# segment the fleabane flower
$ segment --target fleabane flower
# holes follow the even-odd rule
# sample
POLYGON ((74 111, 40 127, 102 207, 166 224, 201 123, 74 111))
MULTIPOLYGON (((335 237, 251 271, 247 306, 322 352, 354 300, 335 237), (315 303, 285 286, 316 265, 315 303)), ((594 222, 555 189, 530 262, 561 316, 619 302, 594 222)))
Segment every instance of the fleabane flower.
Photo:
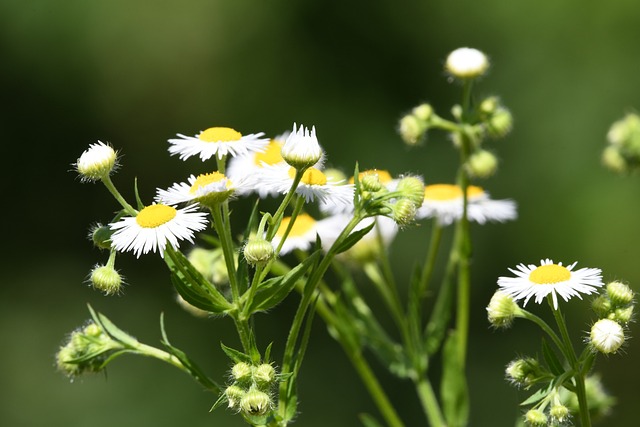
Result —
POLYGON ((323 151, 317 140, 315 126, 311 130, 301 125, 298 129, 294 123, 292 132, 287 138, 281 149, 281 154, 284 160, 290 165, 297 169, 301 169, 315 165, 323 157, 323 151))
POLYGON ((276 137, 270 141, 262 152, 257 151, 234 157, 230 159, 227 168, 226 173, 229 178, 234 181, 242 181, 247 184, 237 192, 240 194, 246 194, 256 191, 260 197, 264 198, 270 195, 274 196, 278 193, 273 190, 262 185, 261 177, 264 172, 265 166, 281 165, 286 164, 280 153, 284 141, 283 137, 276 137))
MULTIPOLYGON (((339 211, 353 203, 354 186, 350 184, 346 184, 339 181, 335 181, 328 177, 320 170, 314 167, 309 167, 304 172, 295 192, 304 198, 307 203, 317 201, 325 205, 331 206, 333 211, 339 211)), ((265 167, 265 173, 262 177, 262 185, 278 193, 285 194, 290 190, 295 178, 297 170, 293 167, 277 165, 272 167, 265 167)))
POLYGON ((503 292, 512 296, 515 301, 523 299, 525 307, 531 297, 535 297, 535 302, 539 304, 548 295, 552 296, 554 310, 558 307, 557 294, 567 301, 574 296, 582 299, 581 294, 589 294, 597 292, 598 288, 603 286, 601 270, 596 268, 583 268, 573 271, 577 262, 565 267, 560 263, 556 264, 550 259, 541 260, 540 266, 519 264, 515 269, 508 269, 518 277, 500 277, 497 284, 503 292))
POLYGON ((257 151, 263 151, 266 146, 269 142, 269 139, 263 137, 264 133, 262 132, 242 136, 244 135, 234 129, 227 127, 211 127, 201 132, 194 137, 178 134, 179 139, 169 139, 170 147, 168 149, 171 155, 178 154, 181 160, 185 160, 193 156, 198 155, 203 162, 216 155, 220 160, 228 154, 235 156, 257 151))
POLYGON ((215 171, 210 173, 190 176, 187 183, 177 183, 166 190, 158 189, 155 202, 171 205, 188 202, 197 202, 205 206, 213 206, 225 200, 231 196, 237 188, 243 185, 237 186, 223 174, 215 171))
MULTIPOLYGON (((463 193, 460 186, 452 184, 432 184, 424 187, 424 202, 417 212, 416 219, 435 218, 443 225, 449 225, 463 217, 463 193)), ((469 220, 482 224, 490 221, 503 222, 516 219, 517 215, 516 203, 511 200, 493 200, 481 187, 470 185, 467 189, 467 216, 469 220)))
MULTIPOLYGON (((308 250, 316 240, 317 228, 317 221, 308 214, 299 214, 295 219, 286 239, 282 244, 279 255, 287 254, 295 249, 308 250)), ((276 248, 281 242, 285 233, 291 222, 291 217, 284 217, 273 239, 272 243, 276 248)))
POLYGON ((594 350, 600 351, 605 354, 615 353, 622 345, 625 341, 625 337, 623 328, 620 324, 613 320, 607 319, 600 319, 592 326, 589 338, 589 341, 594 350))
POLYGON ((455 77, 462 79, 472 79, 483 75, 487 70, 489 66, 489 62, 485 54, 477 49, 464 47, 466 48, 459 48, 451 52, 447 57, 445 67, 446 71, 455 77))
POLYGON ((111 229, 115 231, 111 237, 113 248, 120 252, 133 251, 137 257, 150 251, 159 252, 162 258, 168 242, 174 249, 179 248, 179 240, 187 240, 192 243, 194 231, 200 231, 206 228, 207 221, 205 213, 195 212, 199 207, 196 203, 181 209, 177 209, 171 206, 163 204, 154 204, 144 208, 134 217, 125 217, 115 223, 110 224, 111 229))
POLYGON ((107 176, 117 168, 117 154, 113 147, 100 141, 90 145, 88 149, 83 152, 74 165, 76 170, 80 174, 83 181, 97 181, 107 176))

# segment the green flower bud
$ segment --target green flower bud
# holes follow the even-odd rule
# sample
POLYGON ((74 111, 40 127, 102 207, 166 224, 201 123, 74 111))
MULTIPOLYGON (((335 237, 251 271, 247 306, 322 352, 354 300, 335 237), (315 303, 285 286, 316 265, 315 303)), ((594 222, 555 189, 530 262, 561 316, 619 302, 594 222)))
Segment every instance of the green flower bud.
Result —
POLYGON ((541 411, 537 409, 530 409, 525 415, 525 423, 530 426, 535 427, 546 427, 548 419, 546 415, 541 411))
POLYGON ((629 170, 629 166, 625 158, 621 153, 619 148, 615 146, 608 146, 603 150, 602 157, 602 161, 603 165, 612 171, 618 173, 627 173, 629 170))
POLYGON ((414 201, 407 198, 402 198, 392 205, 392 217, 395 222, 400 226, 404 226, 408 225, 412 223, 415 217, 417 210, 416 206, 414 201))
POLYGON ((236 385, 231 385, 225 389, 225 395, 227 399, 229 409, 235 409, 240 410, 240 403, 245 395, 247 393, 242 388, 236 385))
POLYGON ((502 327, 506 328, 510 327, 516 315, 520 310, 520 309, 511 296, 501 291, 496 291, 492 297, 487 307, 488 319, 492 326, 497 327, 502 327))
POLYGON ((272 407, 272 400, 268 394, 253 387, 251 387, 242 398, 240 402, 240 407, 242 411, 249 415, 263 415, 272 407))
POLYGON ((488 133, 492 138, 501 138, 505 136, 512 130, 513 124, 513 119, 512 115, 509 110, 503 107, 499 107, 489 118, 486 124, 488 133))
POLYGON ((620 282, 615 281, 610 283, 606 287, 606 291, 609 298, 614 306, 621 306, 626 305, 632 302, 634 297, 634 293, 632 289, 628 286, 620 282))
POLYGON ((105 265, 96 265, 90 275, 90 281, 94 289, 101 291, 106 295, 113 295, 120 292, 123 281, 121 275, 113 268, 109 264, 105 265))
POLYGON ((496 156, 490 152, 485 150, 480 149, 477 150, 470 156, 466 165, 467 170, 471 176, 479 178, 487 178, 493 175, 497 169, 498 162, 496 156))
POLYGON ((419 178, 411 176, 408 176, 401 179, 398 183, 396 190, 397 192, 401 193, 401 197, 408 199, 415 204, 416 209, 423 205, 424 200, 424 196, 425 188, 423 181, 419 178))
POLYGON ((374 193, 379 191, 384 188, 382 184, 378 175, 376 174, 365 174, 361 179, 360 183, 363 190, 374 193))
POLYGON ((610 299, 605 295, 600 295, 592 301, 592 308, 593 310, 599 318, 606 318, 611 313, 612 309, 612 305, 610 299))
POLYGON ((625 337, 623 329, 621 325, 614 321, 609 319, 600 319, 592 326, 590 336, 590 343, 593 349, 605 354, 615 353, 622 345, 625 341, 625 337))
POLYGON ((401 118, 399 126, 399 131, 400 135, 404 142, 408 145, 417 145, 423 137, 427 129, 427 126, 424 122, 414 115, 410 114, 405 116, 401 118))
POLYGON ((570 412, 568 408, 561 404, 554 404, 550 409, 549 413, 551 417, 555 423, 559 423, 561 424, 568 420, 570 416, 570 412))
POLYGON ((528 357, 529 358, 517 359, 509 363, 506 368, 505 371, 507 379, 515 385, 527 388, 537 382, 537 380, 545 375, 545 371, 536 359, 528 357))
POLYGON ((423 122, 428 122, 432 117, 434 111, 432 105, 425 103, 413 108, 412 113, 417 119, 423 122))
POLYGON ((95 246, 100 249, 111 249, 111 236, 114 232, 109 227, 101 224, 97 224, 91 228, 89 236, 95 246))
POLYGON ((261 387, 267 387, 271 385, 275 381, 276 377, 276 371, 274 367, 270 364, 263 363, 255 368, 253 375, 253 380, 261 387))
POLYGON ((244 362, 239 362, 234 365, 231 370, 231 375, 234 380, 238 382, 247 384, 251 381, 253 368, 250 365, 244 362))
POLYGON ((244 247, 243 252, 245 258, 249 264, 253 266, 264 265, 274 257, 275 251, 272 244, 263 238, 255 236, 254 237, 250 237, 244 247))
POLYGON ((633 318, 634 310, 634 305, 628 305, 630 306, 615 309, 615 311, 608 316, 608 318, 620 324, 625 325, 630 322, 633 318))
POLYGON ((495 113, 499 105, 499 100, 496 96, 492 96, 483 100, 479 105, 478 109, 482 116, 489 116, 495 113))

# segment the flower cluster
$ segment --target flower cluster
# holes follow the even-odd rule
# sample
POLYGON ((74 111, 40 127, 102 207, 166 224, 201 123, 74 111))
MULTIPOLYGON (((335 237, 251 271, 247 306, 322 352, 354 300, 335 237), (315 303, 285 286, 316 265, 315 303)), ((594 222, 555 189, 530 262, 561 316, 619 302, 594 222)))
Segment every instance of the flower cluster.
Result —
POLYGON ((86 372, 98 372, 102 370, 109 355, 114 351, 123 348, 119 343, 115 341, 107 334, 95 323, 91 322, 84 327, 71 333, 65 345, 60 348, 56 356, 57 366, 59 370, 71 377, 75 377, 86 372))
POLYGON ((253 416, 264 415, 273 405, 272 395, 274 386, 278 383, 278 377, 275 369, 270 363, 263 363, 256 365, 241 361, 234 364, 231 370, 231 376, 232 382, 225 390, 223 395, 227 402, 229 408, 248 415, 253 416))
POLYGON ((629 173, 640 169, 640 116, 636 113, 629 113, 623 118, 612 124, 607 135, 608 145, 603 151, 602 158, 604 165, 615 172, 622 173, 629 173))

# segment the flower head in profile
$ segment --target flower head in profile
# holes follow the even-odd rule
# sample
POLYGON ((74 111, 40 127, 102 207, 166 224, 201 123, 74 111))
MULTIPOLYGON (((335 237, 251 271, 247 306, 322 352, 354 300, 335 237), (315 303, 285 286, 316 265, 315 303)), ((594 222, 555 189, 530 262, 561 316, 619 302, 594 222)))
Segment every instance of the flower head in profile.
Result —
POLYGON ((315 126, 311 130, 301 125, 298 129, 294 122, 293 130, 286 140, 281 150, 281 155, 287 163, 297 169, 301 169, 315 165, 323 157, 323 151, 317 140, 315 126))
POLYGON ((211 206, 226 200, 238 187, 229 179, 224 175, 218 172, 213 172, 196 176, 192 175, 188 178, 188 182, 177 183, 166 190, 158 189, 157 194, 155 198, 156 202, 169 205, 173 205, 187 202, 197 202, 206 206, 211 206))
MULTIPOLYGON (((417 212, 416 219, 435 218, 443 225, 449 225, 463 217, 463 193, 460 186, 452 184, 433 184, 425 186, 424 193, 424 202, 417 212)), ((490 198, 488 193, 478 186, 467 186, 467 215, 469 220, 482 224, 491 221, 503 222, 517 218, 516 204, 511 200, 494 200, 490 198)))
MULTIPOLYGON (((353 185, 335 181, 326 175, 320 170, 314 167, 309 167, 304 172, 295 192, 304 198, 307 203, 317 201, 325 205, 332 205, 334 211, 338 211, 343 210, 342 207, 352 205, 353 201, 354 188, 353 185)), ((290 191, 297 173, 297 171, 294 167, 277 165, 272 167, 265 167, 265 173, 262 177, 264 187, 281 194, 285 194, 290 191)))
POLYGON ((265 134, 261 132, 255 134, 243 135, 234 129, 226 127, 211 127, 201 132, 194 137, 177 134, 179 138, 173 139, 169 139, 170 146, 169 151, 171 155, 178 154, 181 160, 185 160, 190 157, 198 155, 204 161, 216 155, 220 160, 228 154, 235 156, 257 151, 263 151, 269 142, 269 139, 261 137, 265 134))
POLYGON ((575 263, 565 267, 560 263, 556 264, 550 259, 541 260, 540 266, 519 264, 515 269, 508 269, 518 277, 500 277, 497 282, 501 290, 517 301, 523 299, 525 307, 530 298, 535 297, 535 302, 539 304, 548 294, 552 297, 554 309, 558 308, 558 294, 566 301, 575 296, 582 299, 581 294, 590 294, 595 292, 603 285, 600 268, 584 268, 574 271, 575 263))
POLYGON ((113 247, 119 252, 133 251, 137 257, 150 251, 159 252, 162 258, 168 242, 174 248, 179 248, 179 240, 187 240, 193 243, 193 232, 205 229, 207 222, 205 213, 195 212, 199 206, 195 204, 179 209, 163 204, 153 204, 142 209, 136 216, 125 217, 115 223, 110 224, 110 228, 115 231, 111 237, 113 247))
POLYGON ((111 145, 98 141, 97 143, 91 144, 88 149, 84 151, 73 166, 80 175, 83 181, 97 181, 107 176, 117 168, 117 154, 111 145))

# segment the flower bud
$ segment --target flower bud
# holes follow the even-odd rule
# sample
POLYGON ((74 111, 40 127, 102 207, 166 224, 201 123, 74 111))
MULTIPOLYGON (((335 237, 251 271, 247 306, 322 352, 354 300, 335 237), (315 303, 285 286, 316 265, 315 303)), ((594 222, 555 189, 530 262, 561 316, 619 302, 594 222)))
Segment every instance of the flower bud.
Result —
POLYGON ((242 411, 249 415, 263 415, 271 408, 272 404, 271 398, 268 394, 253 387, 251 387, 242 398, 240 402, 240 407, 242 411))
POLYGON ((620 282, 615 281, 610 283, 606 287, 606 291, 609 298, 614 306, 621 306, 626 305, 632 302, 634 297, 634 293, 632 289, 628 286, 620 282))
POLYGON ((239 362, 234 365, 231 370, 231 375, 235 382, 249 384, 252 378, 252 373, 253 369, 250 365, 244 362, 239 362))
POLYGON ((535 427, 546 427, 548 419, 546 415, 541 411, 537 409, 530 409, 525 415, 525 423, 530 426, 535 427))
POLYGON ((408 225, 412 223, 415 217, 417 210, 415 202, 407 198, 400 198, 396 203, 392 205, 392 217, 396 223, 400 226, 404 226, 408 225))
POLYGON ((429 104, 425 103, 413 108, 412 113, 417 119, 427 123, 431 118, 434 112, 433 107, 429 104))
POLYGON ((488 319, 492 326, 497 327, 510 327, 516 314, 520 309, 511 296, 501 291, 496 291, 492 297, 487 307, 488 319))
POLYGON ((485 99, 479 104, 478 109, 480 113, 484 116, 489 116, 495 113, 499 105, 499 100, 496 96, 492 96, 485 99))
POLYGON ((513 126, 513 119, 512 115, 509 110, 503 107, 499 107, 489 118, 486 124, 489 135, 493 138, 501 138, 507 135, 511 130, 513 126))
POLYGON ((629 166, 624 156, 620 153, 620 149, 615 146, 608 146, 603 150, 602 157, 602 161, 603 165, 612 171, 618 173, 625 173, 629 171, 629 166))
POLYGON ((545 374, 544 370, 536 359, 528 357, 530 358, 517 359, 509 363, 506 368, 505 371, 507 379, 515 385, 527 388, 536 382, 536 381, 545 374))
POLYGON ((600 319, 592 326, 590 336, 590 345, 596 350, 606 354, 614 353, 621 347, 625 340, 624 332, 622 326, 613 320, 607 319, 600 319))
POLYGON ((384 188, 382 184, 378 175, 376 174, 365 174, 361 179, 361 186, 364 191, 371 192, 375 193, 379 191, 384 188))
POLYGON ((610 299, 605 295, 600 295, 592 301, 592 308, 593 310, 599 318, 606 318, 610 313, 612 309, 612 305, 610 299))
POLYGON ((528 426, 537 427, 547 427, 547 416, 541 410, 537 409, 531 409, 527 411, 524 417, 524 421, 528 426))
POLYGON ((413 114, 409 114, 401 118, 399 126, 399 132, 401 137, 406 144, 411 146, 413 145, 417 145, 423 137, 427 129, 426 123, 421 120, 413 114))
POLYGON ((92 241, 95 247, 102 249, 111 249, 111 236, 113 232, 109 226, 105 226, 101 224, 97 224, 91 228, 89 233, 89 237, 92 241))
POLYGON ((485 54, 476 49, 470 48, 460 48, 451 52, 446 59, 445 67, 446 71, 454 77, 461 79, 473 79, 482 76, 487 70, 489 66, 489 62, 485 54))
POLYGON ((96 265, 90 275, 90 281, 94 289, 103 292, 106 296, 117 294, 121 289, 123 281, 121 275, 113 268, 109 264, 105 265, 96 265))
POLYGON ((549 413, 554 422, 561 424, 568 420, 570 416, 570 412, 568 408, 561 404, 556 404, 551 407, 549 413))
POLYGON ((263 363, 255 368, 253 375, 253 379, 259 387, 267 387, 271 385, 275 381, 276 377, 276 370, 271 364, 263 363))
POLYGON ((98 143, 90 144, 89 148, 85 150, 75 164, 76 170, 81 176, 83 181, 96 181, 108 176, 117 166, 117 154, 111 146, 98 141, 98 143))
POLYGON ((323 152, 317 140, 315 126, 310 130, 301 125, 297 130, 294 122, 292 133, 287 138, 281 149, 281 154, 284 160, 291 166, 298 170, 313 166, 322 158, 323 152))
POLYGON ((633 318, 634 311, 634 307, 635 306, 631 305, 626 306, 628 307, 618 308, 608 316, 609 319, 614 321, 620 324, 625 325, 630 322, 633 318))
POLYGON ((246 393, 242 388, 236 385, 231 385, 225 389, 225 395, 227 399, 229 409, 240 409, 240 403, 246 393))
POLYGON ((424 202, 425 188, 423 181, 419 178, 412 176, 408 176, 403 178, 399 181, 395 190, 400 193, 401 193, 401 197, 407 198, 415 204, 416 209, 422 206, 423 202, 424 202))
POLYGON ((469 158, 466 166, 468 171, 471 176, 479 178, 487 178, 494 174, 497 169, 498 162, 496 156, 490 152, 485 150, 479 149, 474 152, 469 158))
POLYGON ((273 258, 275 251, 272 244, 263 238, 255 236, 254 237, 250 237, 244 247, 243 252, 245 258, 249 264, 253 266, 264 265, 273 258))

